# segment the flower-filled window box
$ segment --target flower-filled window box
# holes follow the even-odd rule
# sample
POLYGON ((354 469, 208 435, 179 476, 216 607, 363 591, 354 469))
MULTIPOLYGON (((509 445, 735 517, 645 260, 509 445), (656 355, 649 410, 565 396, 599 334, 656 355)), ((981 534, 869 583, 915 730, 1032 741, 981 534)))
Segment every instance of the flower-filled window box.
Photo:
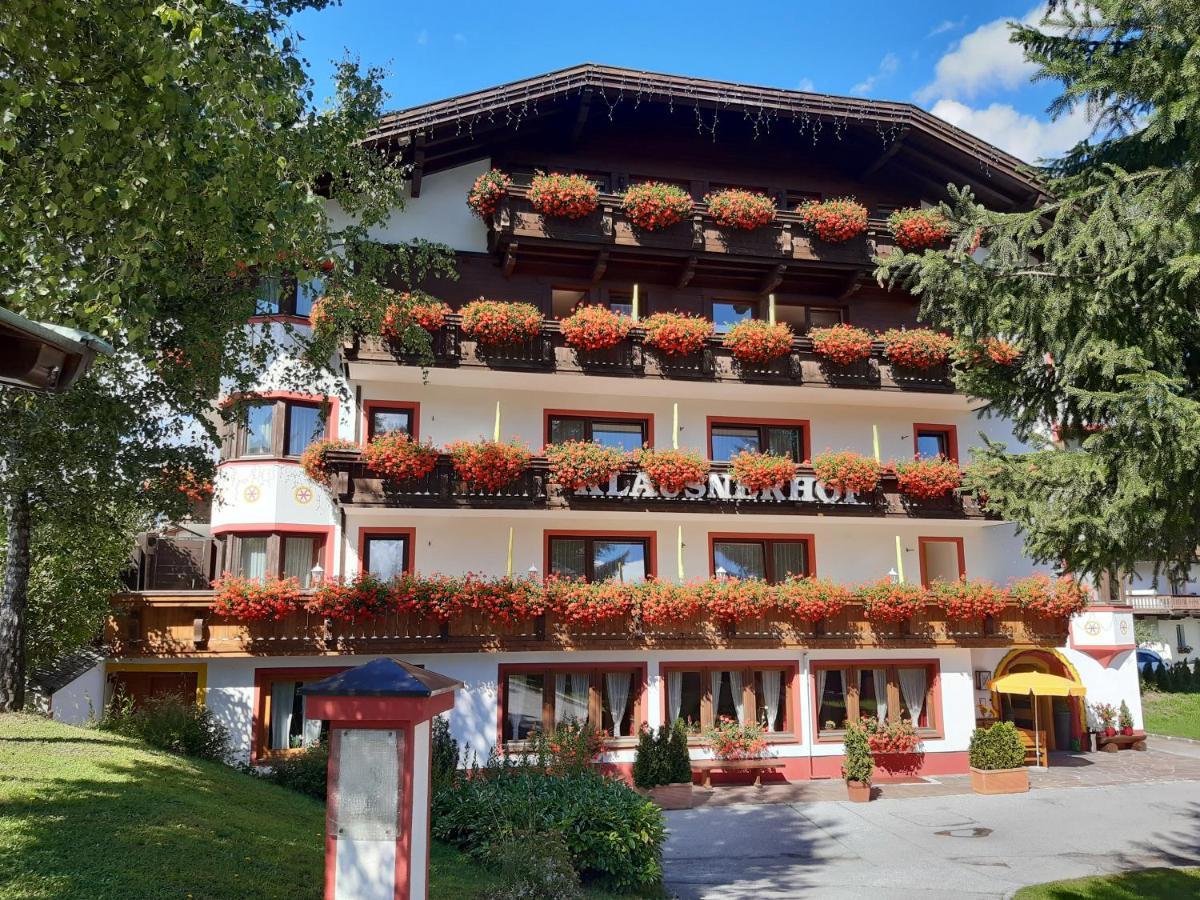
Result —
POLYGON ((776 601, 781 611, 795 618, 812 624, 836 618, 853 598, 853 591, 826 579, 818 579, 810 577, 791 577, 775 587, 776 601))
POLYGON ((721 623, 732 625, 742 621, 760 619, 776 610, 775 589, 764 581, 752 578, 741 579, 728 577, 698 582, 695 587, 703 609, 721 623))
POLYGON ((905 208, 896 210, 889 216, 888 223, 889 228, 899 246, 906 251, 919 251, 933 247, 945 241, 950 235, 950 224, 940 210, 934 209, 905 208))
POLYGON ((469 487, 492 493, 498 492, 519 478, 531 462, 531 454, 525 446, 517 442, 482 441, 458 441, 451 443, 446 449, 452 458, 457 475, 469 487))
POLYGON ((791 328, 785 323, 772 323, 755 319, 746 319, 732 326, 726 333, 722 341, 723 346, 730 350, 735 359, 744 364, 766 364, 785 356, 791 352, 793 335, 791 328))
POLYGON ((798 206, 796 210, 805 229, 822 241, 829 243, 843 243, 859 236, 865 232, 867 226, 868 212, 866 207, 853 198, 846 197, 821 201, 809 201, 798 206))
POLYGON ((383 582, 370 573, 361 573, 351 579, 332 578, 323 582, 314 592, 305 607, 308 612, 321 617, 346 622, 375 621, 384 617, 395 608, 389 587, 383 582))
POLYGON ((399 340, 405 327, 409 325, 415 325, 432 334, 443 327, 451 310, 447 303, 421 292, 406 293, 398 294, 395 302, 388 305, 382 320, 380 330, 382 336, 392 341, 399 340))
POLYGON ((622 471, 630 461, 630 454, 620 448, 587 441, 570 440, 562 443, 547 445, 543 452, 549 462, 551 478, 567 489, 576 490, 594 487, 608 482, 610 478, 622 471))
POLYGON ((870 358, 872 350, 872 335, 866 330, 843 323, 828 327, 811 329, 808 334, 815 352, 827 360, 838 365, 847 366, 870 358))
POLYGON ((679 357, 697 354, 705 348, 708 338, 714 334, 714 326, 712 321, 688 314, 673 312, 664 312, 651 315, 641 323, 645 335, 644 344, 669 357, 679 357))
POLYGON ((500 202, 509 192, 512 187, 512 180, 508 175, 495 168, 478 177, 470 190, 466 201, 469 208, 478 216, 485 221, 494 213, 500 202))
POLYGON ((954 346, 953 340, 949 336, 927 329, 917 329, 891 329, 883 333, 881 337, 884 345, 884 354, 891 363, 910 369, 926 370, 946 365, 954 346))
POLYGON ((711 729, 704 732, 704 742, 717 759, 729 761, 756 759, 762 757, 767 748, 767 744, 764 729, 755 722, 743 724, 728 716, 721 716, 711 729))
POLYGON ((211 608, 215 614, 247 621, 281 620, 301 609, 301 590, 298 580, 290 577, 280 578, 271 576, 261 579, 249 578, 225 573, 212 584, 215 593, 211 608))
POLYGON ((598 187, 582 175, 553 173, 547 174, 539 172, 533 177, 528 196, 533 209, 543 215, 556 218, 579 219, 591 214, 597 207, 599 195, 598 187))
POLYGON ((789 457, 759 452, 741 451, 730 458, 729 471, 734 480, 754 493, 776 489, 789 482, 796 476, 798 465, 789 457))
POLYGON ((603 623, 630 619, 638 606, 641 585, 610 580, 589 583, 583 580, 551 576, 546 579, 545 588, 546 609, 562 622, 582 626, 593 626, 603 623))
POLYGON ((830 487, 841 491, 859 494, 871 494, 877 489, 881 475, 881 465, 874 459, 852 451, 827 451, 814 457, 813 464, 814 472, 818 480, 830 487))
POLYGON ((931 604, 940 607, 949 621, 960 622, 985 619, 1002 613, 1008 601, 1005 592, 992 583, 976 579, 970 580, 960 579, 955 581, 933 581, 929 587, 929 597, 931 604))
POLYGON ((711 217, 720 226, 742 230, 754 230, 770 224, 776 218, 776 204, 774 199, 761 193, 735 189, 727 189, 710 194, 705 197, 711 217))
POLYGON ((362 455, 368 470, 377 476, 397 482, 406 482, 425 478, 434 470, 439 455, 438 450, 428 443, 422 443, 412 439, 407 433, 395 431, 377 436, 367 443, 362 455))
POLYGON ((639 614, 642 625, 649 628, 660 628, 692 622, 705 611, 698 593, 689 585, 680 585, 664 581, 650 580, 643 585, 640 594, 639 614))
POLYGON ((923 610, 926 604, 927 596, 926 590, 920 585, 904 582, 898 583, 886 579, 858 587, 855 597, 864 605, 864 614, 867 620, 875 624, 898 624, 909 620, 923 610))
POLYGON ((644 449, 635 453, 635 461, 659 491, 666 494, 677 494, 690 484, 701 482, 707 479, 709 468, 708 462, 695 451, 678 449, 644 449))
POLYGON ((1059 619, 1068 617, 1081 611, 1088 605, 1088 594, 1085 588, 1068 576, 1053 579, 1044 573, 1012 581, 1007 589, 1009 595, 1020 609, 1048 619, 1059 619))
POLYGON ((461 311, 463 332, 484 347, 503 347, 518 344, 536 337, 541 333, 542 315, 539 309, 530 303, 495 301, 480 298, 467 304, 461 311))
POLYGON ((326 459, 326 454, 331 451, 345 451, 358 449, 356 444, 350 441, 342 439, 316 441, 308 446, 300 456, 300 464, 304 472, 312 481, 328 487, 330 483, 330 474, 327 468, 326 459))
POLYGON ((604 306, 592 305, 579 308, 571 315, 561 321, 560 329, 566 343, 574 349, 584 351, 602 351, 614 348, 629 336, 633 323, 629 317, 616 313, 604 306))
POLYGON ((946 458, 924 458, 894 464, 899 488, 903 494, 914 500, 935 500, 951 495, 962 485, 962 473, 957 463, 946 458))
POLYGON ((631 186, 622 197, 622 207, 630 222, 637 228, 647 231, 663 230, 679 223, 692 213, 693 201, 689 193, 682 188, 675 185, 656 182, 647 182, 631 186))

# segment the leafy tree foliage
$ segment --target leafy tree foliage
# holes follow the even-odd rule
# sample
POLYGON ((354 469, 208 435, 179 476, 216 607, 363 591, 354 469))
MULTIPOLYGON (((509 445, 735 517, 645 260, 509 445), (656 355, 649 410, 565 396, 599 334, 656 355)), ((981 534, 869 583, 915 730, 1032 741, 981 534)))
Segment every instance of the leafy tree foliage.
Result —
POLYGON ((1200 262, 1200 181, 1200 19, 1191 0, 1097 0, 1082 4, 1055 3, 1041 26, 1014 26, 1012 38, 1040 68, 1037 78, 1059 82, 1063 90, 1051 110, 1062 115, 1083 104, 1098 127, 1090 139, 1044 169, 1046 196, 1029 212, 996 213, 979 206, 967 190, 954 190, 944 210, 956 229, 950 250, 896 255, 880 261, 879 277, 920 294, 924 316, 970 343, 996 337, 1017 341, 1024 352, 1015 368, 984 364, 966 367, 960 386, 1015 422, 1019 436, 1036 444, 1027 454, 991 443, 977 457, 969 485, 986 490, 989 507, 1021 525, 1029 553, 1043 561, 1062 561, 1078 575, 1131 568, 1138 560, 1155 560, 1179 574, 1194 560, 1200 541, 1200 262), (1056 448, 1048 439, 1055 431, 1062 440, 1056 448))

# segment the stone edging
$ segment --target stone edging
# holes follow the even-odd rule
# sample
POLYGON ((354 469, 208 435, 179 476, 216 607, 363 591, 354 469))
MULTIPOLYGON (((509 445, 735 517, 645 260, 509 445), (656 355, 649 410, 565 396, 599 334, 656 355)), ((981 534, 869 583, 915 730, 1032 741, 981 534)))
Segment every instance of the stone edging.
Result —
POLYGON ((1175 736, 1147 732, 1146 735, 1149 738, 1159 739, 1190 744, 1200 746, 1200 740, 1175 736))

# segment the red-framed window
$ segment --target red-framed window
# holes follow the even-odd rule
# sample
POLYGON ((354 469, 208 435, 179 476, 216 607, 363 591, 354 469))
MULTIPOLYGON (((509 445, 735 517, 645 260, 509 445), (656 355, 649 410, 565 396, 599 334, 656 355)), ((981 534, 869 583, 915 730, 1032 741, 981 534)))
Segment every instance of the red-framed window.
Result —
POLYGON ((237 459, 257 460, 268 459, 295 462, 309 445, 317 440, 337 438, 338 399, 334 397, 283 392, 266 392, 244 399, 223 440, 222 461, 237 459))
POLYGON ((966 576, 965 552, 963 538, 959 537, 929 537, 923 536, 918 538, 919 565, 922 584, 927 586, 934 581, 955 581, 966 576))
POLYGON ((359 529, 358 536, 359 567, 361 572, 368 572, 385 581, 414 571, 415 528, 365 527, 359 529))
POLYGON ((719 416, 707 416, 706 421, 709 458, 715 462, 726 462, 735 454, 742 451, 770 452, 790 457, 797 462, 803 462, 811 457, 811 435, 809 419, 767 419, 751 417, 719 416))
POLYGON ((814 729, 818 740, 839 741, 845 733, 845 723, 863 716, 882 718, 892 722, 911 721, 920 735, 931 738, 942 736, 940 692, 940 666, 936 660, 822 660, 811 663, 814 729))
POLYGON ((296 667, 259 668, 254 671, 254 705, 252 735, 251 762, 255 763, 300 752, 319 742, 328 733, 328 723, 306 717, 304 699, 298 690, 305 684, 312 683, 346 670, 346 666, 296 667))
POLYGON ((653 414, 582 410, 548 409, 544 411, 544 444, 558 444, 571 440, 590 441, 627 450, 634 450, 653 445, 653 414))
POLYGON ((553 530, 544 532, 544 565, 546 574, 570 578, 582 578, 588 581, 616 580, 629 583, 638 583, 656 575, 656 532, 606 531, 569 531, 553 530))
POLYGON ((646 663, 598 663, 560 664, 502 664, 497 668, 500 689, 498 733, 503 745, 521 745, 537 732, 548 733, 559 724, 569 721, 591 724, 612 736, 607 743, 611 746, 632 746, 636 743, 638 727, 645 720, 644 703, 647 675, 646 663))
POLYGON ((403 433, 414 439, 419 438, 420 403, 413 401, 394 401, 368 400, 363 402, 363 442, 365 443, 376 437, 389 433, 403 433))
POLYGON ((928 423, 914 423, 913 428, 914 454, 916 458, 943 458, 957 462, 958 458, 957 428, 952 425, 928 423))
POLYGON ((233 526, 213 536, 219 543, 221 561, 219 570, 243 577, 260 580, 269 577, 295 577, 303 590, 313 587, 312 570, 319 565, 325 572, 329 571, 328 551, 332 540, 332 527, 323 526, 306 528, 296 526, 273 525, 269 526, 233 526))
POLYGON ((754 722, 764 727, 769 740, 795 740, 799 733, 798 664, 788 661, 761 660, 757 661, 673 661, 661 664, 662 682, 662 706, 665 725, 681 719, 694 739, 723 716, 744 723, 754 722))
POLYGON ((715 577, 721 574, 739 579, 756 578, 773 584, 781 582, 790 576, 812 576, 816 574, 816 563, 814 549, 814 536, 810 534, 750 534, 736 533, 709 533, 710 573, 715 577))

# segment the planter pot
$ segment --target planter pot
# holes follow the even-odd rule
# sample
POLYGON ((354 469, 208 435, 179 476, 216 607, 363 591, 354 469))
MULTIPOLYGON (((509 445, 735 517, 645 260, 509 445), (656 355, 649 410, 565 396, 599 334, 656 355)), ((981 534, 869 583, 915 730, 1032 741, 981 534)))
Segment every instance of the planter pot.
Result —
POLYGON ((981 794, 998 794, 1028 792, 1029 788, 1028 770, 1024 767, 996 770, 983 770, 970 767, 972 786, 975 792, 981 794))
POLYGON ((847 787, 849 800, 853 802, 868 802, 871 798, 871 788, 869 783, 853 781, 847 781, 847 787))
POLYGON ((691 781, 657 786, 647 792, 650 799, 663 810, 691 809, 693 804, 693 784, 691 781))
POLYGON ((1107 727, 1103 730, 1106 737, 1113 737, 1117 735, 1117 729, 1111 727, 1107 727))
POLYGON ((1132 736, 1134 733, 1134 729, 1131 727, 1126 727, 1121 729, 1121 734, 1127 736, 1132 736))

